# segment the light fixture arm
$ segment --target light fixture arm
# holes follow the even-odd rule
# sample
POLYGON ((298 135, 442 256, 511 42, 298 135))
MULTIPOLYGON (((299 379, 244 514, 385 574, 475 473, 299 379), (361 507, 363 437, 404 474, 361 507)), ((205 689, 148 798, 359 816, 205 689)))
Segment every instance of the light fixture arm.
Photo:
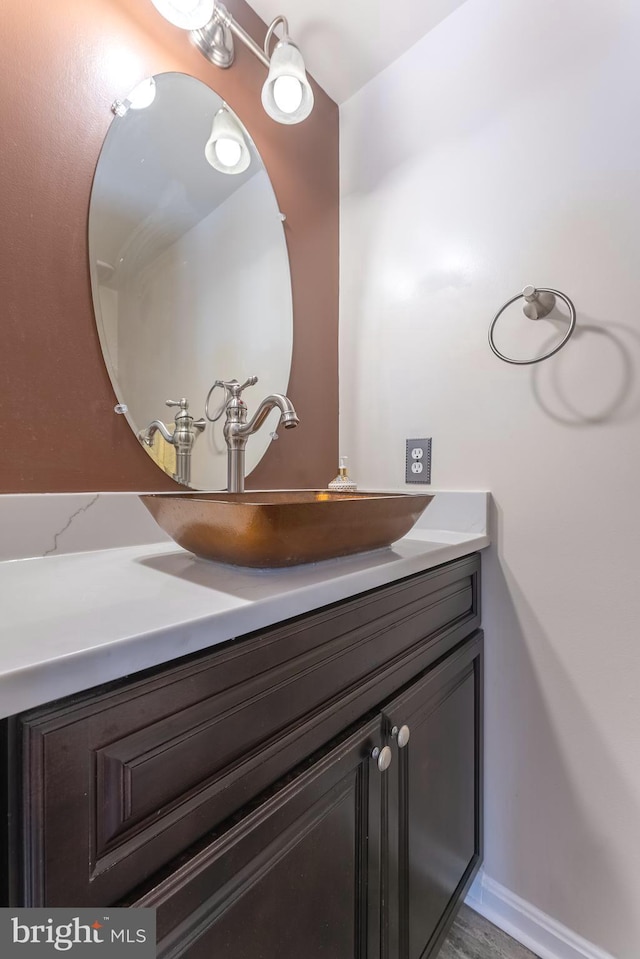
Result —
POLYGON ((271 23, 267 31, 264 42, 264 53, 268 59, 267 66, 270 61, 270 55, 269 50, 270 42, 274 34, 275 29, 278 24, 282 23, 284 30, 285 39, 289 38, 288 20, 282 15, 278 15, 271 23))

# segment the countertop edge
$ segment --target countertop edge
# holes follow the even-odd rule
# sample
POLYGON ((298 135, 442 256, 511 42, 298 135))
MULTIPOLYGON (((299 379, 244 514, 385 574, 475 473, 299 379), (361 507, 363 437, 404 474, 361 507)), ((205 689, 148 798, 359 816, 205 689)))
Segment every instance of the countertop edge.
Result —
MULTIPOLYGON (((0 720, 72 694, 78 693, 209 648, 260 629, 461 558, 487 547, 491 543, 487 534, 467 534, 428 530, 415 530, 389 549, 319 564, 315 567, 316 579, 296 585, 273 576, 271 594, 244 601, 237 596, 221 603, 208 614, 185 618, 158 629, 132 632, 95 645, 84 645, 82 636, 78 637, 78 647, 56 654, 55 647, 38 653, 34 648, 25 648, 23 661, 3 669, 3 654, 0 645, 0 720)), ((18 638, 20 626, 17 622, 16 631, 18 638)), ((63 630, 60 622, 54 628, 63 630)), ((224 600, 228 593, 220 592, 224 600)), ((217 591, 211 587, 211 596, 217 591)))

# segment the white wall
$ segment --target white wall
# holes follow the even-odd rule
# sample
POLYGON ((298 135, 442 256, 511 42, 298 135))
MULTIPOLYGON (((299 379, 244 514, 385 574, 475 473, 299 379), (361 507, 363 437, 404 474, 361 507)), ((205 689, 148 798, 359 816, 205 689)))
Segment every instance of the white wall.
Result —
MULTIPOLYGON (((361 486, 402 487, 405 437, 433 436, 435 487, 490 489, 494 492, 493 549, 485 564, 484 619, 487 634, 486 871, 490 877, 618 959, 640 956, 640 597, 640 290, 640 7, 635 0, 469 0, 341 109, 342 226, 341 323, 341 452, 350 455, 350 471, 361 486), (579 331, 561 354, 537 367, 512 367, 495 359, 486 342, 489 322, 502 303, 529 283, 560 288, 575 300, 579 331)), ((533 352, 564 328, 562 322, 529 323, 516 312, 506 316, 502 345, 533 352)))
MULTIPOLYGON (((187 397, 192 416, 203 417, 206 395, 216 379, 245 381, 250 375, 259 375, 259 384, 245 395, 251 417, 263 397, 273 392, 286 392, 290 372, 293 332, 288 260, 282 225, 274 205, 274 194, 265 171, 261 169, 208 215, 142 269, 133 269, 128 282, 121 281, 115 355, 108 339, 108 356, 116 356, 119 390, 137 430, 145 428, 154 418, 172 424, 176 410, 166 410, 165 399, 187 397)), ((192 456, 192 485, 198 489, 226 488, 227 455, 222 420, 208 425, 196 442, 192 456)), ((246 473, 258 464, 272 440, 270 432, 277 428, 279 414, 273 413, 269 424, 252 437, 246 451, 246 473)), ((211 413, 219 407, 223 398, 221 389, 212 396, 211 413)))

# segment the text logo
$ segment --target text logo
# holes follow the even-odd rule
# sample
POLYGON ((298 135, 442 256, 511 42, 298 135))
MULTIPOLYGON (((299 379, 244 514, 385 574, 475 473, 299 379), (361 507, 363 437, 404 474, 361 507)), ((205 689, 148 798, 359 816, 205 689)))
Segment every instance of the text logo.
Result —
POLYGON ((72 959, 105 958, 156 959, 155 909, 120 908, 103 910, 75 909, 0 909, 0 958, 5 959, 34 959, 63 954, 70 955, 72 959))

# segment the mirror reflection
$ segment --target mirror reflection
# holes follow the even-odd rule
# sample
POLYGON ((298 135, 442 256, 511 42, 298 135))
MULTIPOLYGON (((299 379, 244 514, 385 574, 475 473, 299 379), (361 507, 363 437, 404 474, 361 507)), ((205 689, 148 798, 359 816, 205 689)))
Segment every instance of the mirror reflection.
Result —
MULTIPOLYGON (((224 417, 214 423, 203 419, 207 394, 216 380, 245 380, 256 375, 260 383, 244 397, 250 413, 266 394, 285 392, 290 374, 293 331, 290 271, 282 218, 267 172, 246 128, 220 97, 198 79, 171 72, 148 79, 113 109, 118 111, 103 145, 94 181, 89 218, 89 249, 94 307, 104 356, 117 396, 131 426, 158 466, 185 484, 197 489, 224 489, 227 483, 227 449, 222 433, 224 417)), ((246 450, 246 473, 252 471, 267 450, 279 418, 274 414, 273 423, 254 435, 246 450)))

